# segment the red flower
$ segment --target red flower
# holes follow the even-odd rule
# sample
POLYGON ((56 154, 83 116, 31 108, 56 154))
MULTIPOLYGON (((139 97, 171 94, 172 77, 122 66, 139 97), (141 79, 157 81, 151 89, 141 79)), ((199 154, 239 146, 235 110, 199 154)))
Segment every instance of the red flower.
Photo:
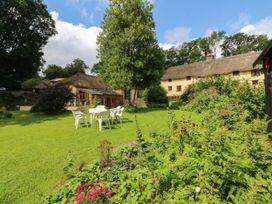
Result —
POLYGON ((75 200, 76 200, 78 204, 80 204, 87 199, 86 198, 84 195, 83 195, 79 193, 76 193, 75 196, 75 200))
POLYGON ((93 196, 89 196, 89 200, 92 201, 96 200, 95 199, 95 197, 93 196))
POLYGON ((102 186, 101 188, 101 192, 105 193, 107 191, 107 187, 106 186, 102 186))
POLYGON ((98 192, 100 191, 94 188, 92 189, 88 192, 88 195, 96 196, 99 195, 100 192, 98 192))
POLYGON ((111 197, 113 195, 113 191, 111 189, 107 194, 108 197, 111 197))
POLYGON ((93 184, 95 188, 96 187, 100 185, 99 183, 95 183, 93 184))
POLYGON ((104 204, 102 200, 100 200, 99 199, 98 204, 104 204))

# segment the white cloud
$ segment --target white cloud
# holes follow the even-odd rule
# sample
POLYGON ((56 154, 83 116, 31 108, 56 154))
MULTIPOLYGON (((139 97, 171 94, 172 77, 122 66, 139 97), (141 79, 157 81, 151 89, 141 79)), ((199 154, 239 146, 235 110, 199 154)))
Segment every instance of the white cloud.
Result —
POLYGON ((173 44, 182 43, 189 40, 190 39, 189 37, 189 33, 190 33, 192 29, 188 27, 177 27, 171 30, 166 31, 165 34, 165 38, 168 44, 169 43, 173 44))
POLYGON ((74 25, 68 22, 63 21, 59 19, 59 16, 57 12, 51 12, 52 17, 56 22, 56 27, 58 34, 50 38, 48 43, 44 49, 44 58, 46 61, 46 65, 51 64, 56 64, 64 67, 67 63, 71 63, 74 58, 80 58, 85 61, 85 63, 91 67, 94 63, 98 63, 96 57, 97 53, 96 48, 97 50, 96 40, 98 35, 101 30, 101 28, 95 26, 86 28, 82 24, 78 25, 74 25))
POLYGON ((265 17, 267 18, 262 19, 255 24, 249 24, 240 29, 240 32, 243 32, 249 34, 255 34, 259 35, 260 34, 264 34, 268 35, 269 38, 272 38, 272 18, 271 16, 265 17))
POLYGON ((240 13, 239 17, 237 21, 231 23, 230 26, 232 31, 235 32, 242 28, 243 27, 250 23, 250 16, 246 13, 242 12, 244 13, 240 13))
POLYGON ((173 47, 177 47, 181 44, 177 44, 165 43, 159 43, 159 47, 163 49, 163 50, 167 50, 173 47))
POLYGON ((94 15, 93 13, 88 13, 87 9, 86 8, 82 8, 84 9, 81 9, 81 15, 82 17, 87 19, 90 23, 93 23, 94 15))

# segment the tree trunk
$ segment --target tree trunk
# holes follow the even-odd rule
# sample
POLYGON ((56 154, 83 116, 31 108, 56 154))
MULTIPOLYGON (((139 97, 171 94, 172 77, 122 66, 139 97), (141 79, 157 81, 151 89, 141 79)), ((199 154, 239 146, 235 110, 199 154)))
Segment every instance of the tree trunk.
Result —
POLYGON ((128 105, 131 105, 131 90, 126 89, 122 90, 124 91, 124 97, 126 101, 127 99, 128 105))
POLYGON ((135 103, 136 99, 136 97, 138 89, 139 88, 135 87, 134 90, 133 102, 135 103))

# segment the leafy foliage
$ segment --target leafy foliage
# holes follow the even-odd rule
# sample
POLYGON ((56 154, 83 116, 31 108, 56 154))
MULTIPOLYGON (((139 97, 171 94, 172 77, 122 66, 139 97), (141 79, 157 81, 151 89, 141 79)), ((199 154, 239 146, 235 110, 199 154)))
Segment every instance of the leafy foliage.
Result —
POLYGON ((106 167, 106 166, 110 165, 111 158, 111 154, 113 147, 111 142, 107 140, 102 140, 99 145, 98 148, 100 159, 100 163, 102 167, 106 167))
POLYGON ((265 118, 265 95, 263 86, 257 87, 253 87, 246 83, 241 82, 225 78, 221 76, 214 76, 201 81, 197 83, 190 86, 185 92, 181 99, 184 103, 186 105, 185 109, 195 111, 199 113, 202 113, 208 110, 212 110, 217 107, 227 104, 232 104, 233 107, 237 107, 237 113, 243 110, 248 112, 248 116, 247 119, 250 120, 258 118, 265 118))
MULTIPOLYGON (((109 6, 106 10, 102 24, 102 31, 99 36, 97 41, 98 47, 98 55, 100 62, 95 66, 95 70, 102 79, 116 89, 121 89, 128 92, 132 89, 143 89, 152 85, 158 84, 164 70, 163 66, 164 62, 164 57, 162 51, 159 47, 156 39, 154 30, 155 26, 152 15, 152 5, 149 1, 139 0, 109 0, 109 6)), ((129 101, 130 99, 130 94, 127 94, 129 101)))
POLYGON ((32 78, 27 80, 22 83, 22 85, 21 85, 23 90, 32 90, 34 86, 38 84, 42 79, 41 77, 34 77, 36 78, 32 78))
POLYGON ((63 70, 63 75, 64 77, 68 77, 74 75, 78 73, 85 73, 86 70, 90 69, 85 63, 84 61, 78 58, 76 60, 75 58, 71 64, 67 64, 65 68, 63 70))
POLYGON ((65 86, 60 85, 58 86, 54 86, 47 89, 42 92, 39 97, 38 101, 34 105, 31 110, 31 111, 35 112, 39 112, 55 114, 62 112, 64 109, 64 105, 73 99, 73 95, 70 90, 70 89, 65 86))
POLYGON ((205 60, 207 59, 208 54, 212 54, 215 57, 219 48, 221 48, 223 52, 222 53, 223 56, 229 56, 241 54, 246 53, 253 51, 262 51, 268 42, 268 39, 266 35, 250 35, 242 33, 238 33, 227 37, 224 31, 220 31, 211 33, 211 35, 206 37, 198 38, 189 42, 184 43, 178 47, 173 47, 169 49, 164 51, 166 59, 165 67, 167 68, 173 66, 188 64, 205 60))
POLYGON ((5 107, 0 107, 0 118, 12 118, 12 113, 8 111, 7 110, 5 107))
POLYGON ((254 97, 260 93, 250 86, 218 77, 213 77, 192 86, 187 93, 187 103, 186 107, 193 111, 201 112, 203 116, 202 122, 196 123, 187 118, 177 122, 173 113, 169 111, 169 132, 165 134, 152 133, 147 141, 140 128, 140 124, 136 118, 136 141, 130 145, 116 152, 107 168, 103 168, 98 162, 94 163, 81 172, 58 192, 51 194, 47 199, 48 203, 71 201, 73 197, 73 192, 76 185, 84 183, 90 180, 95 181, 105 181, 115 194, 111 199, 111 203, 224 203, 269 203, 272 199, 272 158, 271 143, 266 132, 267 120, 256 118, 262 116, 262 109, 253 109, 252 103, 262 105, 263 97, 254 97))
POLYGON ((4 86, 10 89, 20 88, 22 82, 28 79, 36 76, 43 63, 42 55, 43 56, 42 48, 46 44, 49 37, 56 34, 55 23, 48 11, 46 5, 40 0, 11 0, 7 1, 0 1, 0 40, 1 44, 0 51, 0 60, 1 64, 0 73, 0 87, 4 86))
POLYGON ((221 47, 223 51, 223 56, 229 56, 246 53, 253 51, 259 51, 263 50, 268 42, 268 39, 266 35, 250 35, 242 33, 238 33, 231 36, 227 37, 226 38, 221 46, 221 47))
POLYGON ((47 69, 44 71, 45 77, 45 78, 50 79, 66 77, 69 77, 74 75, 78 73, 84 73, 89 69, 90 69, 85 63, 84 61, 78 58, 76 59, 74 59, 72 63, 66 65, 64 69, 60 66, 52 64, 53 65, 48 65, 47 69))
POLYGON ((64 72, 62 67, 54 64, 50 65, 49 64, 47 68, 43 73, 45 74, 45 78, 47 79, 51 79, 64 77, 64 72))
POLYGON ((146 89, 145 90, 143 94, 144 99, 147 105, 147 106, 151 106, 153 104, 168 104, 168 99, 166 93, 166 92, 162 87, 158 85, 159 86, 153 86, 146 89))

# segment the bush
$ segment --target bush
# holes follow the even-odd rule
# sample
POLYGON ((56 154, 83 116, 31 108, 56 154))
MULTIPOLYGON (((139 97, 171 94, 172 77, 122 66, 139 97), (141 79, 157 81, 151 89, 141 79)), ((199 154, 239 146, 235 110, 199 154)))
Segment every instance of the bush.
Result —
POLYGON ((146 103, 149 108, 150 103, 151 104, 164 104, 168 105, 168 99, 166 93, 166 91, 160 86, 153 86, 155 87, 151 87, 144 90, 143 96, 146 103))
POLYGON ((70 89, 65 86, 60 85, 58 86, 54 86, 47 89, 43 91, 40 95, 36 104, 32 107, 31 111, 34 112, 41 112, 45 113, 56 114, 62 112, 64 109, 65 104, 69 102, 73 99, 73 95, 70 90, 70 89))
POLYGON ((253 87, 246 83, 240 83, 239 81, 235 81, 218 76, 219 77, 212 77, 192 85, 187 89, 185 93, 182 97, 182 100, 185 106, 183 108, 188 110, 197 112, 202 113, 208 110, 211 110, 216 107, 223 103, 227 104, 228 103, 237 104, 241 108, 240 111, 247 111, 248 115, 247 120, 252 120, 256 118, 265 118, 265 96, 264 87, 253 87))
POLYGON ((8 110, 4 107, 3 107, 1 108, 0 109, 0 119, 1 117, 4 118, 12 118, 13 114, 11 112, 7 111, 8 110))
POLYGON ((21 85, 23 90, 32 90, 35 85, 36 85, 42 80, 41 77, 34 77, 36 78, 32 78, 27 80, 22 83, 22 85, 21 85))
POLYGON ((148 106, 150 108, 167 108, 168 106, 168 104, 160 103, 149 103, 148 106))
POLYGON ((215 114, 212 110, 207 111, 202 123, 195 123, 187 118, 177 122, 171 116, 168 123, 175 124, 169 128, 174 132, 167 134, 154 134, 146 141, 138 125, 136 142, 127 147, 124 147, 113 155, 110 163, 107 162, 107 168, 102 167, 99 162, 95 162, 68 182, 63 188, 47 197, 48 203, 64 202, 72 203, 74 199, 74 193, 76 186, 84 184, 90 181, 104 181, 107 187, 115 193, 110 199, 110 203, 247 203, 270 203, 271 199, 272 160, 271 145, 265 132, 265 120, 256 119, 249 125, 243 116, 240 117, 235 105, 222 103, 215 114), (230 122, 231 130, 227 127, 225 122, 230 122), (219 114, 228 110, 228 114, 219 114))

